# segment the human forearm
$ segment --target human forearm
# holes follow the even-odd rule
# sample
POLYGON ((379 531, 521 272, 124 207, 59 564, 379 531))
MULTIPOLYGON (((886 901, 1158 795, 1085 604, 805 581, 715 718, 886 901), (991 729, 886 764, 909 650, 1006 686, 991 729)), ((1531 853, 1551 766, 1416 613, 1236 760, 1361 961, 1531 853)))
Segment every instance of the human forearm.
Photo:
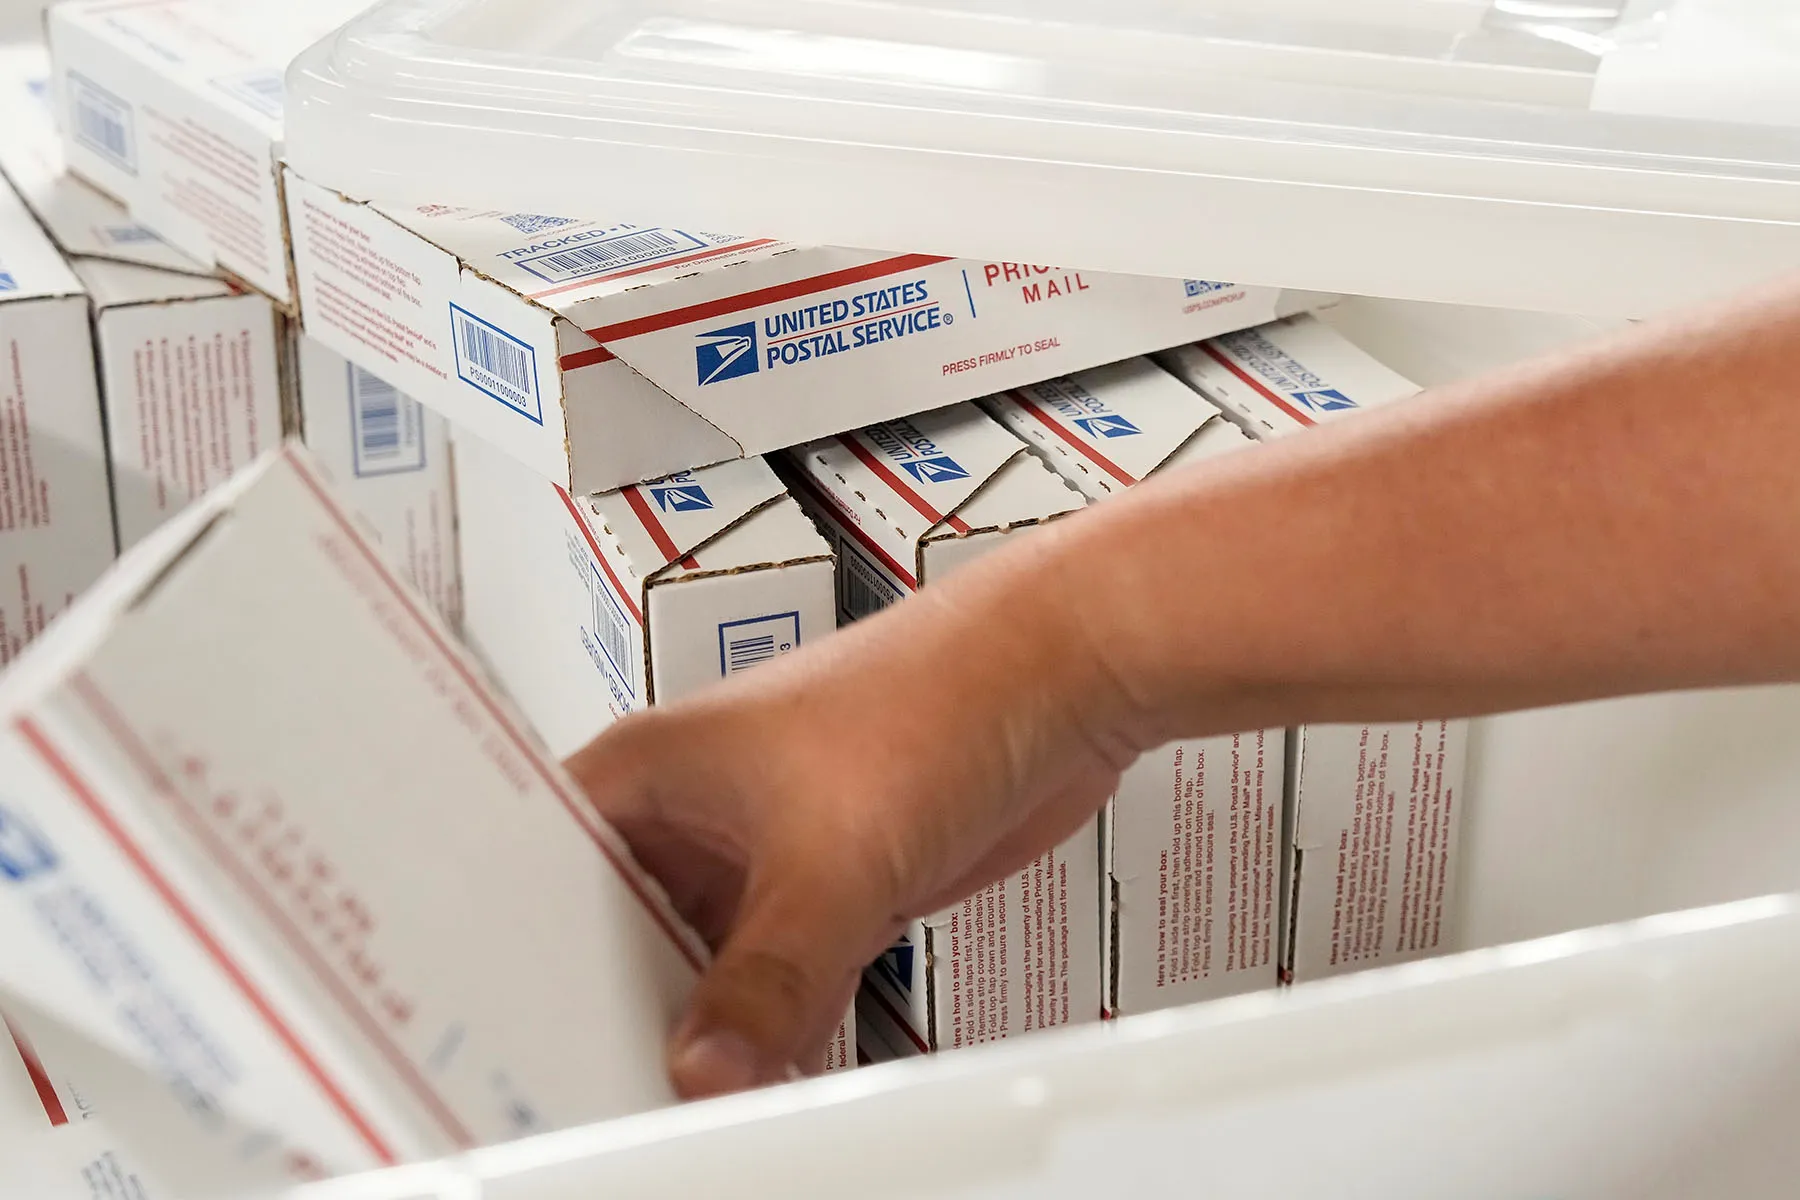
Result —
POLYGON ((1066 596, 1068 611, 1043 618, 1061 629, 1080 622, 1146 738, 1304 721, 1471 713, 1639 690, 1800 678, 1800 493, 1793 464, 1800 449, 1800 297, 1793 288, 1694 320, 1643 326, 1608 345, 1456 388, 1149 482, 1058 530, 1052 547, 1035 547, 1057 581, 1030 580, 1044 601, 1066 596))

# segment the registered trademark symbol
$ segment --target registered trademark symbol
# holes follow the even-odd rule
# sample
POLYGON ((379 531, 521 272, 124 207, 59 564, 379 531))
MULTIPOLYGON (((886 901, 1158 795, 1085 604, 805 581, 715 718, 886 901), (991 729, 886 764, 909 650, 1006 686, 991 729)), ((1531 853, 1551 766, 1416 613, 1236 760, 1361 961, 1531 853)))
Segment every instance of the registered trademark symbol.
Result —
POLYGON ((944 314, 943 323, 947 325, 953 324, 955 320, 954 314, 948 313, 944 314))

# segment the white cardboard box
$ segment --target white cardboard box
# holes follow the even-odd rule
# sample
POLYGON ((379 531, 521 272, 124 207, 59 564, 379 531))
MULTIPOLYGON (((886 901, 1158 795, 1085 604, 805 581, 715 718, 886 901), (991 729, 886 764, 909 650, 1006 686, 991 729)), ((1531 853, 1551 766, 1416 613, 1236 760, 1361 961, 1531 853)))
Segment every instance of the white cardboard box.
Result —
POLYGON ((0 183, 0 665, 9 661, 111 564, 117 552, 87 296, 82 285, 10 188, 0 183))
POLYGON ((688 468, 768 452, 841 430, 1249 325, 1320 302, 1321 297, 1207 282, 1143 278, 830 248, 542 215, 364 205, 287 171, 285 186, 306 331, 578 494, 603 491, 688 468))
MULTIPOLYGON (((1124 1016, 1278 985, 1280 867, 1285 734, 1277 730, 1175 742, 1143 756, 1126 772, 1103 817, 1102 858, 1108 873, 1110 919, 1102 922, 1108 1016, 1124 1016)), ((1213 405, 1146 358, 1138 358, 990 397, 981 404, 1093 503, 1118 493, 1144 478, 1255 445, 1213 405)))
POLYGON ((267 298, 216 277, 188 275, 106 260, 80 259, 73 265, 92 298, 94 333, 106 412, 119 542, 127 549, 197 496, 223 482, 281 440, 286 346, 285 317, 267 298))
POLYGON ((69 0, 50 11, 49 35, 68 164, 74 172, 124 204, 134 218, 204 265, 231 273, 286 307, 295 302, 276 158, 283 138, 283 74, 295 54, 368 6, 368 0, 136 0, 69 0))
POLYGON ((330 471, 342 497, 367 523, 403 577, 423 595, 454 630, 461 627, 461 588, 450 430, 444 418, 304 334, 298 338, 298 430, 317 459, 330 471))
POLYGON ((0 138, 0 167, 66 256, 107 259, 191 274, 208 274, 204 265, 164 242, 158 235, 133 219, 121 204, 68 172, 52 100, 50 56, 46 47, 35 42, 0 46, 0 121, 5 121, 5 136, 0 138))
POLYGON ((763 458, 736 461, 616 492, 576 499, 478 438, 458 432, 456 441, 468 639, 559 757, 574 753, 614 719, 653 703, 671 701, 823 637, 834 629, 832 551, 763 458))
MULTIPOLYGON (((1284 979, 1302 982, 1365 967, 1409 960, 1447 949, 1451 944, 1468 722, 1439 720, 1376 726, 1307 726, 1294 731, 1290 738, 1289 805, 1282 958, 1284 979)), ((1161 355, 1162 364, 1236 418, 1259 440, 1270 440, 1414 394, 1419 389, 1315 318, 1302 316, 1161 355)))
POLYGON ((142 542, 0 684, 0 945, 0 988, 175 1087, 193 1123, 239 1166, 253 1149, 300 1174, 324 1174, 423 1157, 670 1102, 661 1046, 705 955, 566 776, 486 687, 445 628, 393 573, 300 447, 266 457, 142 542), (267 1132, 259 1143, 227 1138, 243 1124, 267 1132))
MULTIPOLYGON (((839 556, 839 616, 844 622, 862 617, 973 561, 1010 538, 1082 507, 1082 498, 971 402, 905 417, 799 447, 790 452, 803 497, 835 543, 839 556)), ((1098 1019, 1102 1003, 1098 822, 1034 862, 950 909, 913 924, 905 939, 872 967, 866 978, 905 1019, 918 1044, 941 1050, 988 1042, 1043 1028, 1098 1019)))
MULTIPOLYGON (((577 499, 475 436, 458 433, 457 486, 466 588, 465 636, 559 758, 573 754, 616 718, 654 702, 677 700, 723 678, 771 661, 835 630, 833 560, 829 547, 763 458, 734 461, 618 492, 577 499)), ((854 1020, 841 1025, 827 1051, 825 1070, 854 1065, 854 1020)))

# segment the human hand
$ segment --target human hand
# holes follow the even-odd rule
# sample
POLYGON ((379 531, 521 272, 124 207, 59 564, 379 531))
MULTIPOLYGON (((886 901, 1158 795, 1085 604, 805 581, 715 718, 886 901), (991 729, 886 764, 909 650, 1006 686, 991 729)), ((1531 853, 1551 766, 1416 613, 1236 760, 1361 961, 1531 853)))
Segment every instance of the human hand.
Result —
POLYGON ((1110 725, 1107 680, 1077 625, 1042 598, 1053 563, 1023 546, 851 628, 685 702, 650 709, 618 723, 569 761, 574 775, 717 955, 670 1041, 670 1070, 678 1092, 694 1098, 772 1082, 817 1059, 852 999, 862 968, 890 944, 909 920, 947 907, 1069 838, 1111 794, 1137 747, 1110 725))

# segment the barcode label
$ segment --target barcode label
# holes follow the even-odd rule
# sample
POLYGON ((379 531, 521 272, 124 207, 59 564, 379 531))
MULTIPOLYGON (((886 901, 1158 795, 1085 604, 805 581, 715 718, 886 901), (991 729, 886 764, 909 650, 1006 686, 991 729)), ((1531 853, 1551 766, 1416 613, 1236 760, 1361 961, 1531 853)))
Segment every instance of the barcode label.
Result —
POLYGON ((121 169, 135 175, 137 171, 133 110, 129 104, 75 71, 67 75, 71 110, 72 134, 74 141, 121 169))
POLYGON ((635 699, 637 693, 633 663, 631 628, 629 619, 597 567, 591 567, 590 589, 593 602, 592 634, 600 652, 628 701, 635 699))
POLYGON ((858 620, 899 601, 907 593, 887 572, 868 558, 856 545, 846 538, 840 542, 840 561, 838 575, 838 594, 840 617, 846 622, 858 620))
POLYGON ((416 472, 424 469, 426 462, 423 413, 417 403, 377 376, 354 365, 348 365, 348 376, 353 438, 354 474, 358 477, 416 472))
POLYGON ((216 77, 211 80, 212 84, 261 115, 277 120, 282 117, 284 109, 284 80, 281 72, 267 69, 260 69, 245 74, 216 77))
POLYGON ((797 611, 723 623, 718 627, 721 675, 725 677, 770 661, 797 648, 800 643, 800 618, 797 611))
POLYGON ((452 303, 450 307, 457 371, 461 379, 524 415, 536 423, 542 424, 542 412, 538 392, 535 356, 531 346, 452 303))
POLYGON ((709 248, 709 243, 693 235, 673 229, 655 228, 623 232, 578 245, 566 246, 533 257, 514 260, 516 264, 546 283, 557 284, 593 278, 709 248))

